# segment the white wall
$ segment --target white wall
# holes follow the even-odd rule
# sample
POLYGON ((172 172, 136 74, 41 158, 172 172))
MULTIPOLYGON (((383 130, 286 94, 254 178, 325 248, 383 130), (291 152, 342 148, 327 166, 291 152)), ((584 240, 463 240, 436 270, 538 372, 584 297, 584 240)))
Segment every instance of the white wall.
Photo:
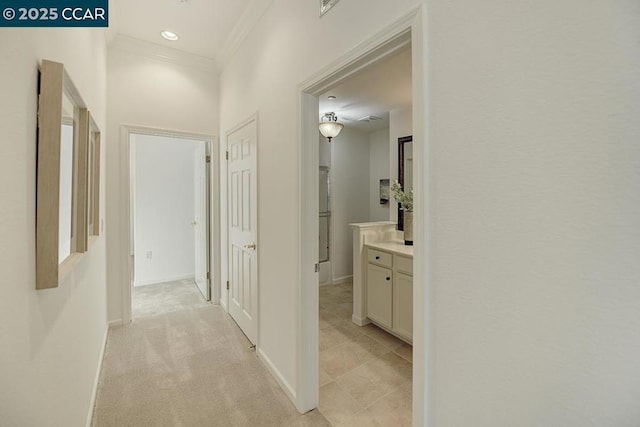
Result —
POLYGON ((390 146, 394 145, 390 140, 389 128, 378 131, 369 134, 370 161, 370 174, 369 183, 370 187, 369 204, 369 221, 388 221, 390 217, 390 208, 391 200, 386 204, 380 204, 380 179, 390 179, 389 171, 390 159, 390 146))
POLYGON ((176 138, 136 134, 131 134, 131 141, 135 153, 133 157, 134 171, 134 232, 135 266, 134 286, 153 284, 194 277, 195 273, 195 237, 192 223, 195 217, 195 191, 194 184, 196 168, 194 164, 194 156, 198 142, 176 138))
MULTIPOLYGON (((412 108, 409 107, 395 109, 390 112, 390 124, 389 133, 390 137, 389 156, 389 160, 390 180, 398 179, 398 138, 413 135, 412 118, 412 108)), ((392 196, 390 197, 389 220, 396 222, 398 219, 398 204, 392 196)))
POLYGON ((259 175, 262 188, 278 188, 280 195, 259 198, 260 254, 260 346, 284 379, 295 390, 298 269, 294 261, 299 253, 297 210, 281 208, 295 205, 297 190, 299 123, 281 117, 298 117, 296 86, 418 3, 424 6, 427 74, 414 75, 414 82, 427 76, 428 87, 419 86, 428 103, 425 132, 428 160, 422 187, 429 195, 429 211, 424 213, 431 236, 428 259, 417 259, 430 275, 425 292, 430 304, 425 322, 431 346, 414 350, 415 357, 429 356, 432 425, 523 426, 637 426, 640 395, 640 268, 639 191, 640 147, 640 55, 636 55, 640 28, 640 4, 630 0, 586 3, 578 0, 532 2, 449 0, 410 1, 356 0, 338 3, 327 16, 317 18, 317 3, 275 0, 221 76, 221 127, 224 131, 257 110, 260 115, 259 175))
POLYGON ((369 174, 370 159, 369 134, 352 129, 344 128, 340 135, 332 140, 332 182, 331 186, 332 218, 332 241, 330 247, 332 266, 332 281, 338 281, 353 275, 353 252, 352 231, 349 227, 349 223, 369 222, 369 174))
MULTIPOLYGON (((38 64, 40 60, 47 59, 63 63, 104 135, 106 135, 106 57, 104 32, 98 29, 68 29, 0 28, 0 76, 0 88, 3 100, 0 106, 0 196, 0 263, 2 296, 0 300, 0 424, 8 426, 84 426, 90 411, 90 401, 106 331, 105 234, 101 234, 58 288, 35 291, 36 135, 38 64)), ((102 217, 104 217, 104 174, 101 178, 102 217)))
MULTIPOLYGON (((261 350, 293 390, 297 388, 296 361, 297 296, 299 284, 297 260, 299 252, 299 222, 297 205, 298 183, 298 153, 300 143, 298 134, 299 100, 296 86, 387 24, 406 13, 417 2, 413 0, 399 0, 392 2, 365 0, 342 1, 323 17, 318 18, 318 3, 289 0, 274 0, 259 22, 227 65, 221 76, 220 113, 221 135, 256 111, 259 115, 258 138, 258 163, 259 185, 258 215, 260 268, 258 281, 260 288, 259 303, 260 323, 258 343, 261 350), (367 19, 362 19, 363 10, 367 12, 367 19)), ((226 275, 223 259, 223 281, 226 275)))
POLYGON ((211 135, 218 135, 218 79, 213 62, 148 43, 119 38, 109 47, 107 78, 110 89, 107 97, 110 135, 107 144, 107 158, 108 242, 108 319, 115 321, 122 318, 122 299, 123 279, 122 251, 126 251, 126 241, 122 241, 120 178, 120 127, 124 124, 144 126, 211 135))
POLYGON ((430 137, 434 176, 432 181, 434 246, 432 304, 435 315, 435 421, 437 426, 637 426, 640 421, 640 124, 640 4, 636 1, 585 2, 577 0, 528 2, 440 0, 430 3, 429 35, 430 51, 430 137))

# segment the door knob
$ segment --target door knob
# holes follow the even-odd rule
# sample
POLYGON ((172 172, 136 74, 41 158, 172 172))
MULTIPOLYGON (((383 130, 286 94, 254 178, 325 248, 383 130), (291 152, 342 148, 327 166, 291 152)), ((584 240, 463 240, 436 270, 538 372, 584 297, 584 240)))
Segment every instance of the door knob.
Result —
POLYGON ((245 250, 246 249, 250 249, 255 250, 257 246, 256 243, 253 242, 253 243, 246 245, 244 245, 245 250))

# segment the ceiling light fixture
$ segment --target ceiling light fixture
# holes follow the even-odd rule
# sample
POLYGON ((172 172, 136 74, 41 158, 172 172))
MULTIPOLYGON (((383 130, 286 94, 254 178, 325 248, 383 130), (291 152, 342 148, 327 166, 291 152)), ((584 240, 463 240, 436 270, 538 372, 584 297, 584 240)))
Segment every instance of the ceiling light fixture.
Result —
POLYGON ((329 143, 332 142, 332 138, 336 137, 340 133, 344 126, 343 124, 337 122, 337 117, 334 112, 328 112, 323 115, 319 124, 319 130, 322 135, 327 138, 329 143))
POLYGON ((332 95, 330 95, 326 98, 329 100, 335 100, 336 98, 336 96, 332 95))
POLYGON ((176 33, 166 30, 161 32, 161 36, 165 39, 171 41, 176 41, 180 38, 179 37, 176 33))

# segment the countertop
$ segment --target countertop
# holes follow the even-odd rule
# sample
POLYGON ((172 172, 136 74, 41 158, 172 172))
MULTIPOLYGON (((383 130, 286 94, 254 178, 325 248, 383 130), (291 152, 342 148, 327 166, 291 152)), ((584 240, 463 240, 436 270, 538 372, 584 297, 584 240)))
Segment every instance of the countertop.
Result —
POLYGON ((365 246, 390 252, 396 253, 400 255, 407 256, 413 258, 413 246, 406 245, 401 241, 384 241, 380 242, 369 242, 365 244, 365 246))

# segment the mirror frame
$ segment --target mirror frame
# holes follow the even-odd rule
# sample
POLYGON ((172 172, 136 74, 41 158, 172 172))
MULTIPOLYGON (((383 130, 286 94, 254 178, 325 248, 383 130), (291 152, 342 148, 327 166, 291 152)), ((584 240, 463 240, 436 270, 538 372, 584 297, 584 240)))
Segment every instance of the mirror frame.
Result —
POLYGON ((70 271, 87 247, 86 207, 87 165, 87 147, 89 123, 89 114, 79 93, 61 63, 43 60, 39 68, 38 129, 37 135, 36 242, 36 289, 46 289, 58 287, 60 279, 70 271), (71 249, 71 253, 64 261, 60 262, 58 253, 60 214, 60 176, 62 113, 62 104, 65 94, 79 110, 77 127, 74 131, 74 148, 72 188, 73 214, 72 231, 75 237, 75 243, 71 249))
MULTIPOLYGON (((407 136, 398 138, 398 181, 402 189, 404 190, 404 162, 405 144, 409 142, 413 142, 413 138, 411 134, 411 136, 407 136)), ((404 231, 404 217, 400 208, 400 204, 396 202, 398 215, 397 216, 397 230, 404 231)))
POLYGON ((91 198, 88 198, 88 203, 92 204, 91 208, 92 218, 87 218, 89 245, 100 235, 100 189, 101 145, 101 133, 91 113, 89 116, 90 120, 88 132, 88 153, 94 154, 87 159, 91 166, 88 170, 91 174, 88 178, 88 183, 91 187, 91 198), (89 150, 89 146, 92 142, 93 137, 93 150, 89 150))

